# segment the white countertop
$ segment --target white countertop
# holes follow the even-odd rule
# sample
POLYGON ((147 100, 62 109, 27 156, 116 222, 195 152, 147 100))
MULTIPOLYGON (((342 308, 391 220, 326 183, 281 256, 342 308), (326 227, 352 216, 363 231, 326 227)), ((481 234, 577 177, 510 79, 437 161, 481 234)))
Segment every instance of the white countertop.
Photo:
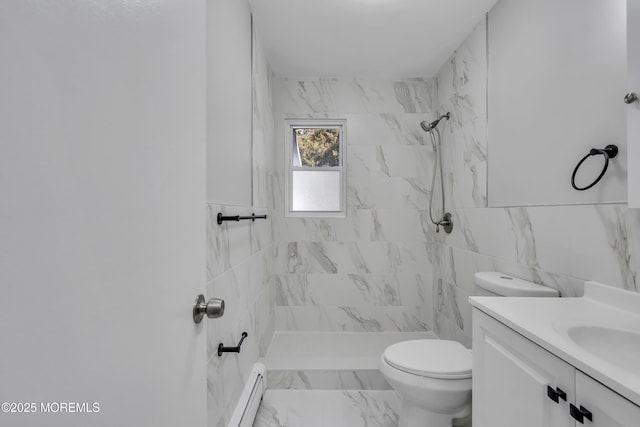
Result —
POLYGON ((585 296, 577 298, 517 298, 495 297, 469 297, 471 305, 499 321, 568 363, 636 404, 640 406, 640 354, 629 356, 637 358, 637 366, 630 371, 594 355, 581 347, 568 337, 566 331, 568 327, 583 325, 619 329, 640 334, 640 294, 614 288, 593 282, 587 282, 585 288, 585 296))

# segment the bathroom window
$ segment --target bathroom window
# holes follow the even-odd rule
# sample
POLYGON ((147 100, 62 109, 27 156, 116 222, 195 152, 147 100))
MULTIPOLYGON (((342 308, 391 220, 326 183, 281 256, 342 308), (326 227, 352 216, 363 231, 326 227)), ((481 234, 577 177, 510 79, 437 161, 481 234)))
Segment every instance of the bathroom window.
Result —
POLYGON ((345 200, 346 188, 344 167, 346 140, 346 120, 323 120, 305 119, 303 120, 287 120, 285 128, 287 132, 286 145, 286 163, 287 167, 286 182, 286 215, 293 217, 346 217, 345 200))

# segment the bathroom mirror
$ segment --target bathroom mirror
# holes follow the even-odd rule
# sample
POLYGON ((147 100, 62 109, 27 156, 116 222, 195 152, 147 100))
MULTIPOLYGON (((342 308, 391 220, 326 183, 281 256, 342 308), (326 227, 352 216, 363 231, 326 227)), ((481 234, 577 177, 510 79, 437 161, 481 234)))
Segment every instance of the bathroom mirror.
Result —
MULTIPOLYGON (((626 89, 626 0, 501 0, 488 14, 488 206, 517 206, 583 204, 625 202, 627 197, 626 106, 623 101, 626 89), (575 166, 593 148, 603 148, 610 144, 618 145, 619 153, 611 162, 604 178, 588 191, 575 191, 571 185, 571 176, 575 166)), ((603 166, 603 156, 593 156, 585 162, 576 176, 579 186, 586 186, 597 177, 603 166)))

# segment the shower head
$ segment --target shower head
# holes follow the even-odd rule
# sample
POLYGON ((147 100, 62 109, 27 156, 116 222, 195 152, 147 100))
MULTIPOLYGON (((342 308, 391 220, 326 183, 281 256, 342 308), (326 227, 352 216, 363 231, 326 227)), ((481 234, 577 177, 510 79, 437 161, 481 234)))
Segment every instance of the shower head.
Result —
POLYGON ((448 121, 450 118, 450 114, 448 111, 447 113, 439 117, 439 118, 432 122, 422 121, 420 124, 422 128, 425 132, 431 132, 439 123, 445 117, 448 121))
POLYGON ((439 119, 429 123, 426 121, 422 121, 420 124, 422 128, 425 132, 431 132, 432 129, 436 127, 439 122, 439 119))

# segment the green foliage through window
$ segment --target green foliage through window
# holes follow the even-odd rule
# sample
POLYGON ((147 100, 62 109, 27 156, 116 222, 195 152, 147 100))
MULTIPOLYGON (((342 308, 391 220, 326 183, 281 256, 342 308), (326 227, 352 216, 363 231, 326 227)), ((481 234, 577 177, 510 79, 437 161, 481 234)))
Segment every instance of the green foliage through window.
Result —
POLYGON ((319 167, 324 167, 339 166, 339 129, 333 128, 296 128, 295 131, 296 142, 299 149, 302 166, 319 167))

